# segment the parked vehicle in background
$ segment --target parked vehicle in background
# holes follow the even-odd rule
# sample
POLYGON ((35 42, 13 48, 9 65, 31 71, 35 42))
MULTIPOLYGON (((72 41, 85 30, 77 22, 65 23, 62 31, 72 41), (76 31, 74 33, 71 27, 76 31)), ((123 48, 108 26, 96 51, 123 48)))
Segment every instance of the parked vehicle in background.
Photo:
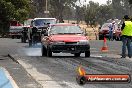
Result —
POLYGON ((10 22, 9 33, 9 37, 13 39, 16 38, 20 38, 21 37, 21 33, 23 29, 23 25, 20 23, 18 22, 20 21, 13 20, 11 21, 10 22))
MULTIPOLYGON (((102 27, 99 28, 99 40, 100 40, 104 39, 104 35, 106 38, 109 38, 109 26, 112 22, 112 20, 108 20, 106 24, 105 22, 102 26, 102 27)), ((117 40, 121 40, 121 28, 120 23, 121 21, 116 19, 114 20, 115 22, 115 30, 113 32, 113 39, 117 40)))
POLYGON ((51 57, 52 56, 52 52, 54 53, 58 53, 62 52, 74 54, 74 56, 79 57, 81 53, 85 53, 85 57, 90 57, 90 46, 88 37, 85 36, 85 34, 80 27, 76 24, 60 23, 58 24, 50 25, 49 29, 44 33, 44 36, 42 36, 42 41, 41 39, 42 45, 42 56, 47 56, 51 57))
POLYGON ((31 22, 31 27, 29 28, 30 32, 28 35, 30 36, 28 36, 30 40, 29 45, 31 45, 31 46, 35 43, 41 42, 41 35, 43 34, 43 30, 44 32, 48 27, 50 24, 56 24, 56 18, 34 18, 31 22))

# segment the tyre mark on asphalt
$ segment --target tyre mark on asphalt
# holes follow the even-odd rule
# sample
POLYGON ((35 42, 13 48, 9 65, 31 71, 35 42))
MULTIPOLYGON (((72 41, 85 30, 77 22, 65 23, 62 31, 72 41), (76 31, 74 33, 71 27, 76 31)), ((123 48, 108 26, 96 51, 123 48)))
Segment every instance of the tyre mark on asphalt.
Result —
MULTIPOLYGON (((118 71, 115 70, 110 68, 104 66, 99 64, 100 63, 97 64, 96 62, 95 64, 91 61, 86 60, 82 58, 61 58, 61 60, 63 60, 67 62, 73 64, 71 65, 75 66, 79 65, 77 66, 81 65, 86 67, 86 68, 98 71, 100 73, 110 73, 108 74, 112 73, 111 74, 114 72, 115 73, 115 71, 117 72, 116 73, 118 73, 122 71, 118 71), (112 71, 110 70, 114 70, 112 71)), ((93 59, 93 58, 92 57, 92 59, 93 59)))
MULTIPOLYGON (((25 57, 24 61, 25 60, 29 63, 31 63, 33 60, 35 64, 36 62, 36 68, 40 68, 42 65, 44 68, 41 68, 41 70, 37 69, 44 74, 48 72, 48 73, 53 79, 54 80, 58 80, 57 83, 64 87, 63 85, 67 86, 68 88, 73 86, 74 84, 73 85, 69 85, 70 82, 72 82, 76 83, 75 80, 73 80, 76 76, 76 71, 75 71, 80 64, 86 68, 86 72, 87 70, 90 74, 89 70, 95 70, 92 72, 97 72, 97 71, 101 73, 106 73, 111 72, 112 74, 115 70, 115 69, 111 71, 112 70, 108 71, 106 70, 109 70, 104 67, 106 66, 102 67, 104 66, 97 66, 99 65, 94 66, 96 63, 93 61, 90 60, 88 61, 84 59, 88 59, 83 57, 76 58, 72 56, 55 56, 51 57, 29 57, 32 59, 26 59, 25 57), (44 73, 40 70, 46 71, 45 70, 47 71, 45 72, 44 73), (67 80, 70 76, 72 78, 68 80, 67 80), (45 68, 48 67, 47 70, 45 68), (64 79, 64 82, 62 82, 63 80, 64 79), (67 83, 67 84, 65 83, 66 81, 67 83), (61 79, 62 77, 63 79, 61 79)), ((95 87, 96 88, 116 88, 114 87, 118 88, 119 85, 103 84, 105 85, 99 84, 94 84, 96 85, 91 84, 90 85, 95 87)), ((90 59, 97 59, 101 61, 102 62, 103 60, 98 59, 100 58, 87 58, 90 59)), ((128 85, 127 88, 130 88, 132 87, 132 85, 128 85)), ((120 86, 124 86, 124 88, 126 88, 125 86, 127 85, 122 85, 120 86)), ((104 63, 106 62, 105 60, 104 63)), ((27 58, 29 58, 28 56, 27 58)), ((86 86, 85 88, 87 88, 86 86)))
MULTIPOLYGON (((49 59, 57 61, 60 64, 60 66, 66 67, 63 70, 67 71, 70 74, 72 73, 73 75, 69 75, 69 76, 67 76, 63 74, 65 80, 68 77, 69 78, 69 77, 73 79, 75 79, 77 75, 76 69, 79 66, 79 64, 77 64, 79 61, 76 61, 77 63, 73 63, 73 61, 70 62, 70 59, 74 57, 52 57, 52 58, 48 58, 48 61, 49 59), (67 60, 67 58, 69 59, 67 60)), ((108 87, 104 87, 104 85, 94 85, 94 84, 89 84, 89 88, 108 88, 108 87)), ((71 86, 72 88, 78 88, 78 87, 73 87, 75 84, 70 82, 70 81, 66 82, 67 85, 71 86), (70 85, 69 84, 70 84, 70 85)), ((87 85, 85 85, 85 87, 83 86, 83 88, 87 88, 87 85)), ((76 83, 76 80, 72 81, 76 83)), ((59 72, 59 73, 62 73, 62 72, 59 72)), ((58 69, 58 68, 57 69, 58 69)), ((66 73, 65 73, 66 74, 66 73)), ((62 75, 62 74, 61 74, 62 75)), ((65 83, 65 82, 64 82, 65 83)))
MULTIPOLYGON (((99 58, 94 58, 95 61, 92 61, 97 63, 97 60, 99 62, 98 65, 105 66, 107 69, 107 67, 111 69, 108 70, 116 70, 113 72, 122 73, 132 73, 131 67, 130 69, 129 67, 118 64, 115 60, 115 62, 113 61, 114 62, 110 62, 107 60, 102 60, 102 58, 98 57, 99 58), (101 60, 101 64, 100 62, 101 60)), ((88 59, 84 58, 82 59, 84 59, 88 61, 90 61, 88 59)), ((110 59, 112 58, 108 58, 106 59, 110 59)))
MULTIPOLYGON (((113 58, 105 57, 101 57, 103 58, 98 58, 98 59, 108 62, 119 65, 120 66, 130 68, 128 69, 132 69, 132 61, 128 60, 130 59, 127 59, 123 58, 125 59, 119 58, 113 58)), ((132 71, 132 70, 131 70, 131 71, 132 71)))
MULTIPOLYGON (((34 62, 32 63, 33 66, 34 67, 38 69, 37 70, 37 71, 43 74, 47 74, 54 79, 50 80, 53 81, 55 81, 59 84, 64 88, 66 87, 67 88, 79 88, 81 87, 76 87, 77 86, 77 85, 73 83, 72 86, 75 86, 75 87, 71 87, 71 85, 68 84, 67 83, 65 80, 68 78, 64 78, 68 76, 67 75, 69 71, 63 68, 63 66, 55 60, 55 62, 53 58, 49 58, 39 57, 30 57, 32 58, 28 57, 29 58, 31 59, 27 60, 25 57, 26 60, 26 64, 28 62, 29 63, 33 61, 36 61, 37 59, 37 62, 34 62), (33 64, 33 63, 37 63, 35 64, 37 65, 33 64), (41 68, 42 69, 39 69, 37 68, 41 68), (43 66, 45 68, 42 68, 43 66), (57 79, 60 78, 62 79, 57 79), (55 66, 56 65, 58 66, 55 66)), ((41 80, 41 81, 50 82, 46 80, 45 80, 41 80)))
MULTIPOLYGON (((104 68, 103 66, 94 64, 89 61, 85 60, 81 58, 67 58, 69 59, 65 58, 60 58, 60 60, 63 60, 74 65, 75 66, 77 66, 77 62, 79 66, 80 63, 82 66, 88 67, 85 69, 86 71, 90 69, 95 70, 100 72, 101 71, 103 73, 112 74, 116 74, 114 73, 119 74, 120 74, 123 72, 117 69, 109 67, 112 69, 106 69, 104 65, 104 68), (89 65, 88 63, 91 63, 89 64, 94 65, 94 67, 90 66, 89 65)), ((104 88, 103 87, 99 87, 99 85, 102 86, 108 87, 109 86, 111 88, 118 88, 118 86, 126 87, 127 85, 127 88, 131 88, 132 87, 132 83, 131 82, 128 86, 127 84, 121 85, 116 84, 114 85, 109 84, 101 85, 102 84, 96 85, 100 88, 104 88)))

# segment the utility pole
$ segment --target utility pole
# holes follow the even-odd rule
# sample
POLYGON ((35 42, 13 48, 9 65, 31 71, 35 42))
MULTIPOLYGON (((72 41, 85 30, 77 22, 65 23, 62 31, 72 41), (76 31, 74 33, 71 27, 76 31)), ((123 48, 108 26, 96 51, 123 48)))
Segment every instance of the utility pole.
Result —
POLYGON ((48 9, 48 0, 46 0, 46 10, 44 11, 45 15, 45 17, 48 17, 49 12, 48 9))

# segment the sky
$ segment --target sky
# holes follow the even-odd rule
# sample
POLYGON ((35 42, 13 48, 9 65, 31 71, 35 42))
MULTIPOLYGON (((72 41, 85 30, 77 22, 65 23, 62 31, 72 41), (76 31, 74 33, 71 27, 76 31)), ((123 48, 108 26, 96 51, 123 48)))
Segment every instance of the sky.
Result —
MULTIPOLYGON (((92 1, 97 2, 101 5, 102 4, 106 4, 106 2, 107 0, 87 0, 86 1, 88 4, 89 1, 92 1)), ((80 0, 83 2, 84 0, 80 0)))

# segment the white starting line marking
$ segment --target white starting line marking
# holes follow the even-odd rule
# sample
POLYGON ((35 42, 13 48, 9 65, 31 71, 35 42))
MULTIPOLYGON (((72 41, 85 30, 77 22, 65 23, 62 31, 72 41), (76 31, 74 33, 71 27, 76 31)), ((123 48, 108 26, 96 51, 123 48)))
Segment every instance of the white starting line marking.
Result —
POLYGON ((100 55, 90 55, 90 57, 99 57, 100 58, 104 56, 100 55))

